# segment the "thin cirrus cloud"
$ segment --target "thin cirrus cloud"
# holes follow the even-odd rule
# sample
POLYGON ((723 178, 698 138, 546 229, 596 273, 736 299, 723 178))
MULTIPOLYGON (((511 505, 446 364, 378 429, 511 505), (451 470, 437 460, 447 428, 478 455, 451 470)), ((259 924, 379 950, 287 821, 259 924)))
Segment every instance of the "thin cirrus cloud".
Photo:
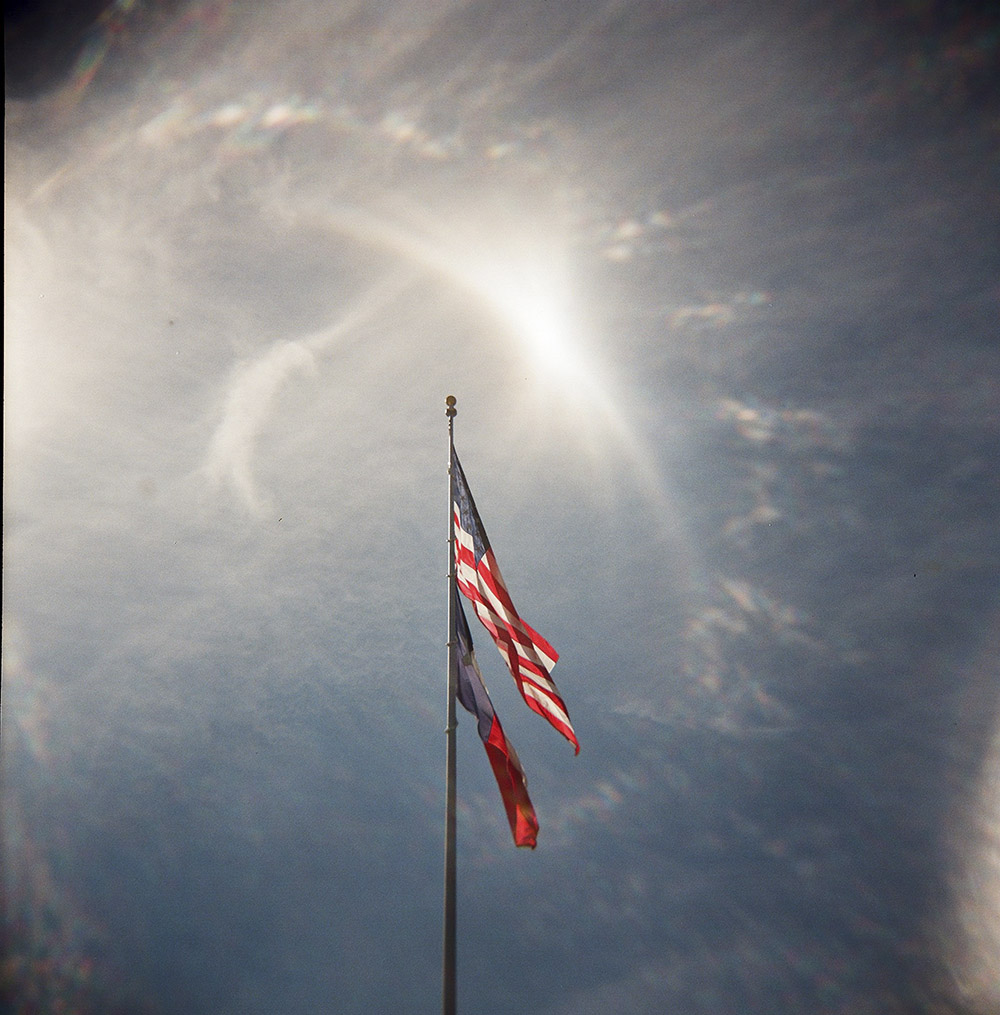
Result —
POLYGON ((772 15, 739 7, 398 2, 385 6, 109 5, 59 88, 13 100, 8 109, 5 461, 4 886, 16 913, 18 976, 51 1006, 198 1012, 426 1009, 438 992, 444 573, 446 569, 446 394, 458 395, 461 457, 518 606, 562 654, 556 675, 583 744, 573 760, 522 707, 500 660, 479 651, 496 706, 525 766, 541 826, 537 856, 517 857, 472 729, 461 725, 462 993, 482 1010, 787 1011, 929 1010, 933 994, 990 1010, 995 722, 988 632, 995 628, 995 354, 989 284, 996 250, 985 221, 989 135, 976 109, 977 61, 996 44, 975 18, 931 28, 791 2, 772 15))

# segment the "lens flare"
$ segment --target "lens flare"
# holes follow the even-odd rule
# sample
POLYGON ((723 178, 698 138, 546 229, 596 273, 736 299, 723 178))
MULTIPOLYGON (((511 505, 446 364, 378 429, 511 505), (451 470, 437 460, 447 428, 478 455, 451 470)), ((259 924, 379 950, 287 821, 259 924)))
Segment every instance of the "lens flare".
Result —
MULTIPOLYGON (((1000 724, 994 728, 978 778, 954 827, 956 861, 952 870, 953 911, 943 933, 945 953, 949 955, 952 975, 962 996, 976 1013, 1000 1010, 1000 724)), ((997 647, 1000 643, 1000 612, 996 612, 982 649, 971 666, 976 685, 991 688, 995 685, 997 647)))
MULTIPOLYGON (((332 229, 358 241, 391 251, 409 263, 421 267, 475 298, 518 340, 526 363, 533 369, 536 384, 570 411, 581 442, 599 442, 601 433, 610 433, 618 442, 644 492, 655 508, 665 534, 677 538, 677 516, 654 454, 619 408, 609 366, 592 362, 586 354, 572 286, 568 255, 556 241, 528 240, 511 229, 503 230, 494 223, 480 222, 474 228, 456 219, 432 221, 410 214, 391 217, 353 208, 330 210, 325 217, 332 229)), ((543 231, 536 222, 532 233, 543 231)))

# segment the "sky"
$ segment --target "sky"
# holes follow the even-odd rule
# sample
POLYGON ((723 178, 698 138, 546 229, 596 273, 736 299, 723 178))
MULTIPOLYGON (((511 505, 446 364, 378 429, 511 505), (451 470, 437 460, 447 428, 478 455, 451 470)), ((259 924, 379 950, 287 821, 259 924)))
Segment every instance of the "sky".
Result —
POLYGON ((396 0, 366 3, 116 2, 6 5, 2 800, 3 990, 14 1013, 169 1015, 425 1012, 440 1005, 449 521, 446 395, 456 396, 455 444, 515 604, 561 654, 553 674, 582 745, 580 754, 524 705, 485 631, 472 620, 478 658, 498 713, 524 767, 540 825, 537 851, 516 850, 471 716, 458 718, 458 1010, 717 1015, 987 1015, 1000 1009, 1000 247, 1000 103, 995 80, 1000 24, 987 5, 950 2, 396 0))

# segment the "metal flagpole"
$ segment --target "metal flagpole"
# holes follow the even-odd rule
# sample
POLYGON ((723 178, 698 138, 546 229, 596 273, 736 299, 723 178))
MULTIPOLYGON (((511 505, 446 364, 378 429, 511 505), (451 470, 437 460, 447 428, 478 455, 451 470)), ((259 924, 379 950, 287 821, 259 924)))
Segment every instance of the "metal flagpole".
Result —
POLYGON ((454 424, 456 397, 449 395, 446 399, 449 435, 449 509, 448 632, 448 652, 446 750, 446 806, 442 1003, 443 1015, 455 1015, 456 1009, 456 767, 457 625, 455 601, 456 576, 455 563, 455 531, 451 473, 454 456, 454 424))

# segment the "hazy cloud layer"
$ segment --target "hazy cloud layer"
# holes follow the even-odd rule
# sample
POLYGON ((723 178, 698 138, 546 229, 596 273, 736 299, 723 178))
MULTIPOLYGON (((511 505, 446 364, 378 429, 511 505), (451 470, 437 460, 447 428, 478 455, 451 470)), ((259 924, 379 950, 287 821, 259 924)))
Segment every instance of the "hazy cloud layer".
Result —
POLYGON ((999 107, 987 69, 997 56, 997 23, 982 7, 817 5, 404 3, 385 5, 112 4, 56 33, 22 10, 7 14, 3 826, 7 990, 18 1010, 186 1012, 423 1011, 438 1004, 447 542, 445 394, 458 396, 457 440, 470 481, 517 604, 562 654, 555 674, 582 742, 578 758, 522 705, 484 633, 473 632, 492 696, 526 769, 542 829, 536 854, 516 852, 471 722, 460 730, 460 1006, 479 1012, 979 1012, 997 1005, 997 684, 1000 353, 996 343, 999 107))

